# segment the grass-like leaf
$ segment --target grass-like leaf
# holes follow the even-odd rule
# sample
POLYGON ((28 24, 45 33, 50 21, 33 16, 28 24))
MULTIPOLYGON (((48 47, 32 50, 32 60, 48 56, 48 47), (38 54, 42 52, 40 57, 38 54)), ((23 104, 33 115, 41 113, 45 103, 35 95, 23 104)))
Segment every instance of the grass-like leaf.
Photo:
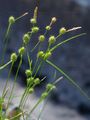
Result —
POLYGON ((65 73, 62 69, 51 62, 52 61, 46 60, 47 63, 53 67, 58 71, 64 76, 68 79, 69 82, 73 84, 76 88, 78 88, 81 93, 86 97, 87 97, 89 101, 90 99, 90 98, 82 89, 74 80, 65 73))

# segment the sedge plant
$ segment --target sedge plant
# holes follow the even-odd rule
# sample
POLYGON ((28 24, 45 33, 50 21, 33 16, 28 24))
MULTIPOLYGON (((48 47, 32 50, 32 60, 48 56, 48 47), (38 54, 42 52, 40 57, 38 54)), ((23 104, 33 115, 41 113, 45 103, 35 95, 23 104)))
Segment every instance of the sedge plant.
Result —
POLYGON ((18 49, 18 51, 17 52, 13 52, 10 56, 10 59, 6 62, 8 63, 4 63, 4 57, 6 52, 8 40, 9 33, 11 29, 11 26, 13 29, 13 26, 17 20, 19 20, 23 17, 27 15, 29 13, 26 13, 17 18, 13 17, 15 16, 10 16, 8 22, 8 26, 4 39, 5 44, 2 55, 1 59, 0 72, 1 75, 2 70, 6 68, 9 64, 11 66, 9 71, 8 74, 7 80, 5 85, 3 88, 2 96, 0 96, 0 120, 20 120, 21 118, 24 120, 25 120, 29 119, 31 115, 38 105, 47 98, 50 94, 56 87, 57 82, 59 82, 64 77, 82 93, 86 98, 90 100, 90 99, 86 93, 81 89, 77 83, 62 70, 63 69, 57 66, 49 59, 53 54, 53 53, 56 49, 62 45, 79 37, 81 37, 87 33, 81 33, 66 39, 67 40, 59 41, 59 40, 61 36, 63 36, 68 33, 79 29, 82 27, 74 27, 70 29, 66 29, 65 27, 60 28, 58 33, 57 36, 53 35, 49 36, 47 43, 48 45, 45 51, 42 48, 42 44, 47 40, 46 37, 47 33, 52 29, 53 25, 57 21, 56 17, 52 17, 50 22, 45 28, 45 32, 37 37, 39 39, 34 47, 35 48, 29 49, 29 45, 31 41, 33 35, 34 35, 39 32, 40 29, 38 25, 37 26, 38 20, 37 22, 38 12, 38 8, 37 6, 34 10, 34 12, 33 16, 30 20, 31 25, 32 23, 32 27, 29 32, 28 30, 22 37, 22 43, 18 49), (45 77, 41 79, 38 77, 36 77, 39 71, 39 73, 40 73, 44 63, 46 63, 53 67, 54 69, 62 74, 63 77, 59 77, 61 78, 57 80, 50 83, 47 83, 46 87, 44 91, 41 95, 39 99, 32 109, 28 110, 28 112, 24 110, 25 105, 30 94, 33 94, 36 86, 41 84, 42 81, 46 79, 46 75, 45 77), (12 97, 15 89, 15 87, 17 80, 19 71, 22 64, 22 60, 25 54, 26 58, 27 56, 28 67, 25 71, 25 73, 24 73, 26 76, 27 85, 21 97, 20 96, 20 101, 17 107, 13 110, 7 114, 6 114, 10 106, 10 102, 12 101, 12 97), (13 67, 19 56, 20 60, 16 72, 14 79, 13 85, 10 91, 10 95, 6 99, 6 96, 9 90, 8 87, 8 81, 9 81, 12 70, 13 67), (33 61, 30 55, 31 54, 33 54, 33 51, 37 48, 38 48, 36 56, 36 60, 34 66, 35 67, 32 67, 33 61), (3 113, 4 104, 6 100, 8 101, 6 105, 5 111, 3 113), (59 42, 56 42, 57 41, 59 42))

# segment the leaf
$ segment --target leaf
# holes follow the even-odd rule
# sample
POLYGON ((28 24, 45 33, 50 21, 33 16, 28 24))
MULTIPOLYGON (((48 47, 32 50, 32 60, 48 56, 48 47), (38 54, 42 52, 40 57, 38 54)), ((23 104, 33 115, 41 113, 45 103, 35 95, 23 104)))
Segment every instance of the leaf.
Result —
POLYGON ((67 78, 69 82, 73 84, 77 89, 78 87, 78 89, 84 96, 88 98, 89 101, 90 99, 90 98, 82 89, 74 80, 70 77, 60 68, 51 62, 52 61, 46 60, 47 63, 53 67, 63 75, 67 78))

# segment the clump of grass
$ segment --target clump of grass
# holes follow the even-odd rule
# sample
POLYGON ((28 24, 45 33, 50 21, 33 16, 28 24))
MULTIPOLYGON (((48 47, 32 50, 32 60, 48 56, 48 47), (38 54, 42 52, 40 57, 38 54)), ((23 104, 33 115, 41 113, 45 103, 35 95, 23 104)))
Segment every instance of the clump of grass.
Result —
POLYGON ((29 13, 26 13, 17 18, 10 16, 8 22, 8 26, 4 40, 5 44, 5 46, 3 50, 3 52, 0 68, 0 73, 1 75, 1 70, 6 68, 9 65, 11 65, 6 83, 3 89, 2 95, 0 98, 0 120, 20 120, 21 116, 23 119, 23 120, 27 120, 30 116, 32 113, 41 102, 46 99, 49 95, 56 87, 57 82, 58 82, 65 77, 66 77, 69 82, 73 84, 76 88, 78 88, 80 92, 90 100, 90 99, 87 95, 72 78, 69 77, 61 68, 57 66, 53 63, 51 61, 49 58, 53 55, 53 51, 54 51, 59 47, 64 44, 74 39, 82 36, 86 34, 84 33, 78 34, 60 42, 56 43, 56 42, 59 38, 65 34, 69 34, 67 33, 82 28, 80 27, 75 27, 69 30, 64 27, 60 28, 58 33, 57 36, 53 35, 51 35, 48 39, 48 45, 45 51, 42 49, 42 45, 46 39, 46 36, 48 32, 52 29, 52 25, 57 21, 56 17, 52 17, 50 23, 50 24, 45 27, 45 33, 41 34, 38 36, 38 40, 36 44, 33 49, 29 50, 29 44, 31 41, 32 35, 35 35, 39 30, 40 29, 39 26, 37 26, 38 21, 37 20, 38 14, 37 16, 38 8, 37 6, 34 11, 33 17, 30 20, 31 25, 32 23, 32 27, 30 31, 28 31, 23 35, 22 40, 22 44, 18 50, 18 51, 11 54, 10 59, 7 63, 4 63, 4 58, 7 47, 9 33, 15 22, 28 14, 29 13), (43 79, 36 77, 38 73, 42 67, 44 63, 45 62, 51 66, 61 73, 63 77, 59 77, 61 78, 57 80, 47 84, 45 89, 43 93, 41 95, 39 99, 35 105, 30 111, 29 109, 27 114, 24 108, 28 98, 28 96, 34 92, 36 86, 40 84, 46 79, 46 75, 43 79), (26 78, 27 83, 27 87, 26 87, 24 92, 21 97, 19 105, 13 110, 7 114, 6 114, 10 106, 10 103, 12 99, 13 93, 15 89, 15 85, 17 81, 18 73, 22 64, 22 61, 23 55, 26 55, 28 62, 29 66, 25 71, 25 72, 27 79, 26 78), (6 96, 8 92, 7 86, 8 88, 8 83, 11 73, 13 66, 17 60, 18 57, 20 57, 20 59, 16 73, 11 91, 10 90, 10 95, 8 96, 8 100, 4 113, 3 110, 4 104, 6 100, 6 96), (33 52, 36 48, 37 46, 38 50, 36 56, 36 61, 34 67, 32 67, 33 62, 31 57, 29 53, 31 52, 33 55, 33 52), (37 64, 39 63, 39 65, 37 64), (38 68, 37 66, 38 65, 38 68))

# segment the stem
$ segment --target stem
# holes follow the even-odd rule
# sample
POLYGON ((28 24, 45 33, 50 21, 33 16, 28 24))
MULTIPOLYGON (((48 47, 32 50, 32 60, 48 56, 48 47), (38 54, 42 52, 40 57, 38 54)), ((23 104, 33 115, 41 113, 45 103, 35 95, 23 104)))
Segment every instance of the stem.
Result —
MULTIPOLYGON (((28 90, 26 95, 26 97, 25 95, 22 105, 23 103, 23 109, 25 105, 29 96, 28 95, 28 90)), ((44 81, 46 77, 45 75, 45 77, 41 79, 40 83, 44 81)), ((33 89, 35 86, 36 85, 33 85, 33 89)))
POLYGON ((18 68, 19 69, 17 69, 14 81, 11 91, 8 102, 7 107, 8 108, 9 103, 11 99, 14 89, 16 82, 19 70, 21 66, 22 62, 22 55, 19 63, 18 68))
POLYGON ((64 75, 69 81, 71 83, 77 88, 78 88, 81 93, 86 97, 89 99, 87 100, 90 100, 90 96, 89 98, 88 96, 80 87, 76 82, 65 73, 62 69, 58 67, 50 61, 48 60, 46 60, 47 63, 53 67, 58 71, 64 75))
POLYGON ((4 40, 5 44, 5 47, 4 45, 2 55, 1 64, 5 63, 4 62, 4 58, 7 47, 8 41, 8 36, 10 32, 11 24, 9 24, 6 32, 4 40))
POLYGON ((11 26, 11 24, 8 24, 8 26, 5 36, 4 42, 5 42, 9 34, 11 26))
POLYGON ((32 52, 35 50, 38 45, 39 45, 40 41, 39 40, 31 51, 32 52))
POLYGON ((23 103, 24 99, 25 96, 27 92, 27 88, 26 88, 22 96, 19 104, 19 109, 23 103))
POLYGON ((14 120, 16 118, 21 116, 22 114, 22 112, 13 117, 8 120, 14 120))
POLYGON ((13 62, 12 64, 9 71, 8 78, 7 79, 4 87, 2 96, 4 97, 7 86, 11 73, 13 66, 13 62))
POLYGON ((44 61, 41 61, 38 67, 34 76, 34 78, 35 78, 43 62, 44 61))
POLYGON ((27 53, 28 61, 30 69, 31 71, 32 69, 32 61, 30 59, 29 52, 28 54, 28 50, 27 48, 27 53))
POLYGON ((10 61, 0 67, 0 71, 1 70, 8 66, 12 61, 10 61))
POLYGON ((28 119, 28 116, 29 118, 31 114, 42 101, 43 99, 40 98, 33 108, 31 110, 29 113, 29 114, 26 118, 26 120, 28 119))

